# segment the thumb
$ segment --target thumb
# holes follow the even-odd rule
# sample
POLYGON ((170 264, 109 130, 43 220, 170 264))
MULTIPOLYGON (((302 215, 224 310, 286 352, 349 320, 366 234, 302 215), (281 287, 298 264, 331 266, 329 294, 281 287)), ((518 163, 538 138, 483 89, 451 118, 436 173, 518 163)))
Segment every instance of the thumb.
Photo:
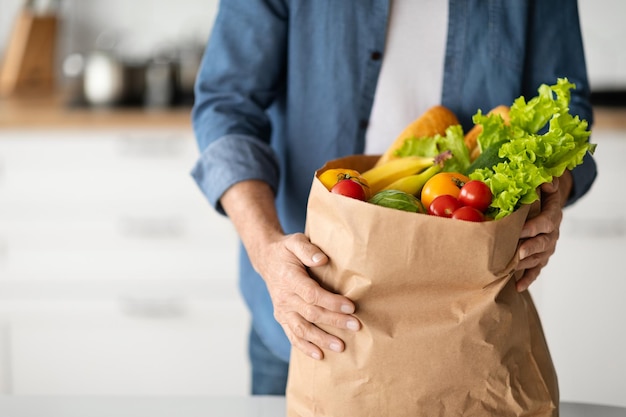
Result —
POLYGON ((559 187, 559 179, 558 177, 554 177, 552 182, 547 182, 543 184, 542 183, 541 190, 544 192, 549 193, 553 193, 557 191, 559 187))

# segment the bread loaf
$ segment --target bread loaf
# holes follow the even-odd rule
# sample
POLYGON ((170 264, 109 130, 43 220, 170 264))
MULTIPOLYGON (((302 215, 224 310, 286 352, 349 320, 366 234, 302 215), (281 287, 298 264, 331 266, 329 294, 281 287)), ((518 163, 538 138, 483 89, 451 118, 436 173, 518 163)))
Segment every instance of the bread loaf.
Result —
POLYGON ((439 105, 431 107, 418 118, 412 122, 404 129, 387 149, 377 162, 376 166, 395 158, 394 154, 397 149, 401 148, 407 138, 419 137, 431 137, 438 134, 445 135, 446 129, 450 126, 459 124, 459 121, 453 112, 444 106, 439 105))

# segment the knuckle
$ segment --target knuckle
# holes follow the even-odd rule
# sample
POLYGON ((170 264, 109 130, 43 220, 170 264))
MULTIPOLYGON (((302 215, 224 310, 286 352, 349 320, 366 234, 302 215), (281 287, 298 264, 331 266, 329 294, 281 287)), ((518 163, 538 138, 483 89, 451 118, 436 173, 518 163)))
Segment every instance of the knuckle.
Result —
POLYGON ((305 324, 301 322, 298 322, 291 326, 291 331, 295 337, 299 338, 300 339, 304 339, 306 335, 306 331, 307 331, 305 324))
POLYGON ((295 253, 302 253, 306 248, 308 242, 309 242, 305 235, 301 233, 294 233, 287 238, 288 245, 291 251, 295 253))
POLYGON ((547 234, 551 234, 557 232, 558 232, 558 228, 557 223, 548 221, 545 226, 546 232, 547 234))
POLYGON ((551 255, 554 251, 556 246, 556 240, 554 236, 552 235, 545 235, 543 239, 543 250, 551 255))
POLYGON ((291 309, 290 306, 290 298, 287 292, 281 291, 282 292, 275 293, 272 298, 272 302, 274 309, 274 314, 275 316, 280 314, 291 309))
POLYGON ((348 328, 348 323, 355 320, 352 317, 346 318, 345 317, 341 315, 337 315, 333 320, 333 326, 339 328, 348 328))
POLYGON ((312 322, 317 322, 320 316, 320 312, 318 307, 312 304, 307 304, 303 307, 302 311, 302 315, 307 321, 312 322))
POLYGON ((304 234, 300 233, 296 233, 293 237, 294 243, 295 244, 297 249, 301 251, 306 249, 307 245, 308 245, 309 241, 304 234))
POLYGON ((284 327, 287 327, 289 323, 293 320, 294 314, 290 309, 280 306, 274 305, 273 314, 275 320, 284 327))
POLYGON ((339 315, 334 314, 327 320, 327 324, 333 327, 338 328, 346 328, 346 325, 347 321, 344 317, 339 315))
POLYGON ((299 293, 301 297, 306 303, 311 304, 316 304, 317 300, 317 288, 313 285, 308 282, 300 286, 299 293))
POLYGON ((536 266, 540 264, 542 260, 542 255, 540 254, 535 254, 530 257, 531 264, 534 266, 536 266))
POLYGON ((546 235, 539 235, 537 239, 536 252, 538 254, 544 251, 548 248, 550 240, 548 236, 546 235))

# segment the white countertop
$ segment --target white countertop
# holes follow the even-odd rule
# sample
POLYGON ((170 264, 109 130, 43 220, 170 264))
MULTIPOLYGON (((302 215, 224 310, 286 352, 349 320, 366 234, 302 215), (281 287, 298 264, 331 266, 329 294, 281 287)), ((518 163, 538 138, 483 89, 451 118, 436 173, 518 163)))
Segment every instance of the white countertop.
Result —
POLYGON ((176 416, 181 417, 285 417, 285 397, 217 397, 181 396, 163 397, 159 396, 141 397, 121 396, 117 397, 103 396, 0 396, 0 416, 15 417, 168 417, 176 416))
MULTIPOLYGON (((0 396, 0 416, 21 417, 112 417, 169 417, 173 416, 188 417, 282 417, 286 415, 284 397, 130 397, 38 396, 0 396)), ((561 417, 626 417, 626 408, 586 404, 563 403, 561 407, 561 417)))

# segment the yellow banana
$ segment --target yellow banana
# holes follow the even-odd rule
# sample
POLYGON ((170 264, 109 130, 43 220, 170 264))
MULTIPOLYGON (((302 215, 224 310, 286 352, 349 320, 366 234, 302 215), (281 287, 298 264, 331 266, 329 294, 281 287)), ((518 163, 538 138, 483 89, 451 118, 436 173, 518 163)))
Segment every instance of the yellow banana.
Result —
POLYGON ((425 183, 434 175, 442 171, 443 168, 441 164, 434 164, 419 174, 415 174, 403 177, 385 187, 384 190, 398 190, 418 197, 425 183))
POLYGON ((430 157, 412 156, 408 156, 391 160, 381 165, 376 166, 362 173, 361 176, 366 179, 369 185, 371 194, 373 195, 390 184, 404 177, 418 173, 431 166, 435 163, 436 158, 430 157))

